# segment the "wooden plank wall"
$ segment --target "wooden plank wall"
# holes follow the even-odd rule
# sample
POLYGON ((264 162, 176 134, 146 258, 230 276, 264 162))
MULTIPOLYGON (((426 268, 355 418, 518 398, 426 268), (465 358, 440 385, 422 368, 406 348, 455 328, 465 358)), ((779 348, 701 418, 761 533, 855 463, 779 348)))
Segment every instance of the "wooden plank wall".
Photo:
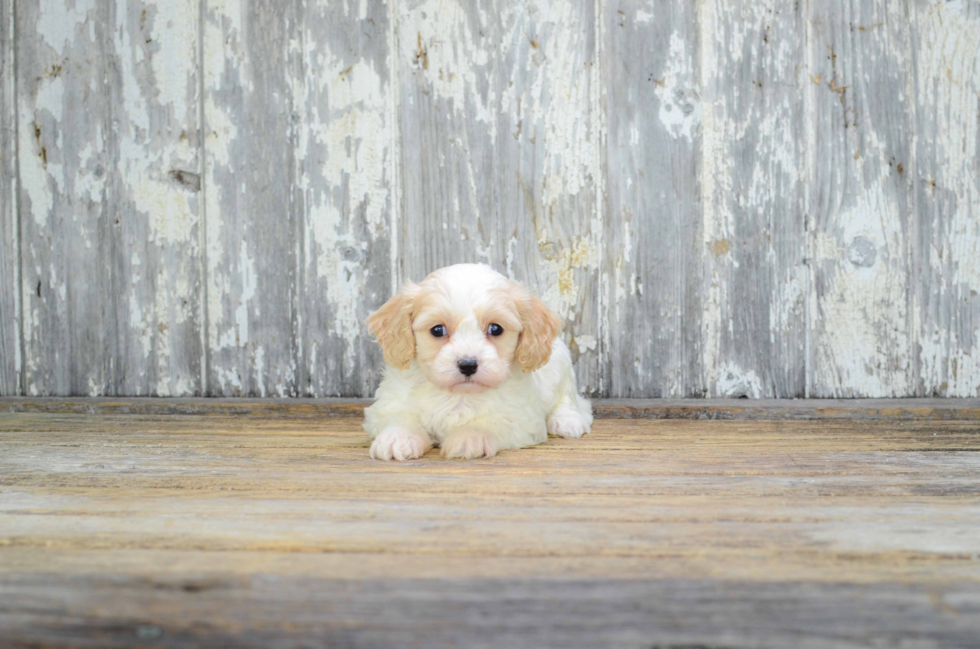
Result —
POLYGON ((160 0, 0 0, 0 395, 370 396, 380 377, 380 357, 362 322, 401 283, 452 262, 482 261, 534 287, 563 317, 582 387, 591 394, 618 397, 855 397, 980 395, 980 0, 757 1, 725 0, 354 1, 160 0))

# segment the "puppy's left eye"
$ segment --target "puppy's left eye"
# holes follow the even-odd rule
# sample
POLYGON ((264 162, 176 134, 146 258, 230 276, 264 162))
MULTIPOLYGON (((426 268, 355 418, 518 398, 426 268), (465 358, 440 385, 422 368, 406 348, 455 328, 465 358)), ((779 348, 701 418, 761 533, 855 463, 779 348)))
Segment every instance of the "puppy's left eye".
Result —
POLYGON ((495 323, 489 325, 487 332, 490 336, 500 336, 504 331, 503 327, 495 323))

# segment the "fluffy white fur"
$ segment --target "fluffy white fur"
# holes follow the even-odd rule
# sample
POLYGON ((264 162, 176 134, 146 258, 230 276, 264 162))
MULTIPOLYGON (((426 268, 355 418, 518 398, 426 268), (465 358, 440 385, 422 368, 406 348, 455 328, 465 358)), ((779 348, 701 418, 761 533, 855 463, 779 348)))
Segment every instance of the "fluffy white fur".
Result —
POLYGON ((409 284, 367 320, 383 349, 387 365, 373 405, 366 409, 364 427, 373 440, 370 457, 382 460, 408 460, 418 458, 437 445, 444 456, 454 458, 491 457, 501 450, 531 446, 545 441, 548 434, 575 439, 590 431, 592 418, 590 402, 578 395, 569 349, 558 337, 561 321, 532 293, 484 265, 462 264, 437 270, 419 284, 409 284), (464 376, 459 367, 460 359, 475 359, 479 365, 472 376, 464 376), (446 330, 444 337, 433 336, 432 329, 441 324, 446 330), (503 333, 491 336, 491 324, 501 325, 503 333))

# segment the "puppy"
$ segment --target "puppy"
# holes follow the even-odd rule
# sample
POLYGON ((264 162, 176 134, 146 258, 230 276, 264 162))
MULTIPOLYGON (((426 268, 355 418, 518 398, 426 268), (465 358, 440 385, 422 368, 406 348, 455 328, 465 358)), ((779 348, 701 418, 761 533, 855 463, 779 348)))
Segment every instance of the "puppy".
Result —
POLYGON ((373 440, 369 456, 382 460, 408 460, 421 457, 434 446, 439 446, 445 458, 493 457, 499 450, 521 448, 545 442, 548 434, 575 439, 590 431, 593 418, 589 401, 578 395, 569 349, 557 336, 562 325, 558 317, 527 289, 482 264, 459 264, 435 271, 419 284, 409 283, 366 321, 382 347, 386 368, 373 405, 366 409, 364 428, 373 440))

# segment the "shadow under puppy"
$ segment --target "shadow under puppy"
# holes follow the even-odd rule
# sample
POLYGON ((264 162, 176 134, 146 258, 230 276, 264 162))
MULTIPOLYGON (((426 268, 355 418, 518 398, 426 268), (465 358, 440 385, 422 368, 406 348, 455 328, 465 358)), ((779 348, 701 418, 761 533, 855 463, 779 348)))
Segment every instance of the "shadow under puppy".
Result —
POLYGON ((492 457, 500 450, 520 448, 545 442, 548 434, 575 439, 590 431, 593 418, 589 401, 578 395, 570 354, 564 342, 557 338, 562 325, 558 317, 527 289, 482 264, 458 264, 435 271, 418 284, 409 283, 368 319, 368 326, 382 347, 386 368, 373 405, 366 409, 364 427, 373 440, 369 456, 383 460, 406 460, 419 458, 437 444, 448 458, 492 457))

